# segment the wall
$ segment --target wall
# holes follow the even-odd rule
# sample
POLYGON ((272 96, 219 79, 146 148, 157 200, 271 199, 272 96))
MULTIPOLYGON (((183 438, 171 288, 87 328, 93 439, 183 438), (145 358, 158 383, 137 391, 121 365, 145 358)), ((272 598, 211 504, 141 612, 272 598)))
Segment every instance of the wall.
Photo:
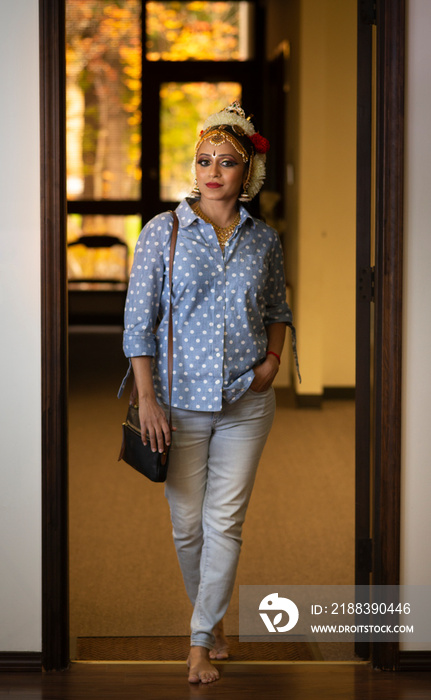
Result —
MULTIPOLYGON (((404 288, 403 331, 402 503, 402 565, 401 580, 403 584, 431 585, 431 559, 429 555, 431 532, 430 504, 431 498, 431 433, 429 427, 431 411, 431 373, 429 369, 431 341, 431 237, 430 232, 431 208, 430 187, 431 141, 429 135, 429 126, 431 119, 431 84, 429 78, 431 62, 431 44, 429 40, 431 28, 431 3, 427 0, 407 0, 407 58, 405 182, 404 288)), ((431 645, 409 645, 405 649, 430 649, 431 645)))
POLYGON ((298 334, 298 344, 303 382, 296 390, 301 394, 321 395, 325 387, 353 387, 355 382, 355 264, 356 130, 356 0, 290 0, 281 4, 279 0, 268 0, 268 54, 284 39, 290 40, 289 80, 286 163, 293 165, 294 183, 286 186, 288 277, 293 287, 292 302, 298 334))
POLYGON ((0 93, 2 97, 2 108, 0 112, 0 233, 1 247, 0 270, 0 314, 2 333, 0 348, 2 439, 0 479, 0 559, 1 565, 0 624, 0 651, 41 651, 41 645, 41 465, 40 404, 41 390, 40 367, 40 213, 38 32, 38 0, 16 0, 0 3, 0 93))

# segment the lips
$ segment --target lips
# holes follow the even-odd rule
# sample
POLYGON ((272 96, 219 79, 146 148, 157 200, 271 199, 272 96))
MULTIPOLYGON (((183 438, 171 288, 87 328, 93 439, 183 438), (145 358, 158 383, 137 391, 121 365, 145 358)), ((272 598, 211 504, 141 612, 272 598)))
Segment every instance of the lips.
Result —
POLYGON ((210 183, 206 183, 206 187, 211 188, 209 189, 214 189, 222 187, 222 185, 218 183, 212 182, 208 182, 210 183))

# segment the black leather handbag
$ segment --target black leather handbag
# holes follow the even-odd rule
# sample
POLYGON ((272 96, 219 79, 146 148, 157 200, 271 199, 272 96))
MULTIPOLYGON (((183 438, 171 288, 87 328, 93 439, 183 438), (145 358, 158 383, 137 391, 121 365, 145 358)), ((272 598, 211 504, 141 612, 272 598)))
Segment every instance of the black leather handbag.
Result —
MULTIPOLYGON (((139 415, 138 394, 135 380, 130 396, 127 416, 123 426, 123 438, 118 461, 122 460, 146 477, 155 482, 162 482, 166 481, 169 459, 169 446, 165 446, 165 450, 161 454, 159 451, 153 452, 148 441, 146 445, 142 443, 139 415)), ((169 274, 170 295, 169 304, 168 347, 168 375, 169 397, 169 415, 168 422, 172 432, 171 413, 172 380, 173 370, 173 335, 172 312, 172 272, 178 228, 178 216, 173 212, 174 221, 170 247, 169 274)))
POLYGON ((157 482, 164 482, 166 479, 169 460, 169 446, 165 447, 163 454, 157 451, 153 453, 149 441, 145 446, 142 441, 139 417, 139 408, 137 404, 129 404, 126 420, 123 424, 123 439, 119 459, 124 461, 152 481, 157 482))

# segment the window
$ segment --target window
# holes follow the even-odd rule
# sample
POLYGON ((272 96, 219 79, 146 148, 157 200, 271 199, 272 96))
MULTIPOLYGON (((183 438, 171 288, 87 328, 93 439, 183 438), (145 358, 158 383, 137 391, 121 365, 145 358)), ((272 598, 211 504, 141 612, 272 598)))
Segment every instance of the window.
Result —
POLYGON ((67 258, 69 283, 70 289, 123 289, 128 280, 132 259, 131 255, 141 228, 141 219, 140 215, 122 216, 113 216, 69 214, 68 219, 68 254, 67 258))
POLYGON ((98 200, 131 200, 140 198, 141 126, 141 76, 142 72, 141 43, 140 3, 136 0, 116 4, 102 0, 90 3, 79 0, 68 0, 66 32, 67 48, 67 76, 66 93, 67 115, 67 194, 69 199, 98 200))
POLYGON ((253 5, 248 2, 193 2, 146 2, 146 57, 148 61, 170 61, 203 60, 220 61, 247 60, 251 58, 252 45, 250 27, 253 15, 253 5))

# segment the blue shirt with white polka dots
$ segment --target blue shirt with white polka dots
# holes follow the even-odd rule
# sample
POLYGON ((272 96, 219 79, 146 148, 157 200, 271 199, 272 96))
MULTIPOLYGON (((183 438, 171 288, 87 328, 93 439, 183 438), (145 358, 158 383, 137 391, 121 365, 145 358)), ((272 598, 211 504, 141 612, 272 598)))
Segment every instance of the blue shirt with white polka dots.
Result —
MULTIPOLYGON (((292 326, 292 315, 287 303, 281 244, 276 230, 249 215, 244 207, 240 206, 240 222, 222 252, 212 226, 201 219, 192 209, 188 200, 182 200, 176 211, 179 221, 178 235, 174 259, 172 299, 174 335, 172 406, 189 410, 220 411, 223 399, 230 403, 238 399, 249 387, 254 377, 253 367, 265 359, 267 346, 266 326, 280 321, 292 326)), ((168 404, 167 336, 169 316, 169 256, 173 217, 169 211, 156 216, 146 224, 137 242, 126 302, 123 346, 126 357, 154 356, 154 385, 158 399, 168 404)))

